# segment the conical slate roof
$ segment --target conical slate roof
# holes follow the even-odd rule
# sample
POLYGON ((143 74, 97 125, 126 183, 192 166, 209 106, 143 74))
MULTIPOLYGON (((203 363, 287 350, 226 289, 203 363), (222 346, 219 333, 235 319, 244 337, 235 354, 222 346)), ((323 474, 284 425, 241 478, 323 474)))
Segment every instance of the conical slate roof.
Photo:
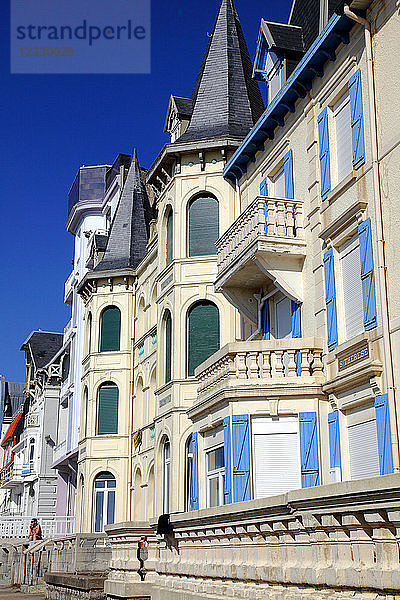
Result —
POLYGON ((135 150, 122 193, 111 227, 107 245, 103 258, 93 271, 112 271, 129 268, 134 270, 145 255, 149 234, 149 224, 153 217, 153 212, 151 208, 135 150))
POLYGON ((178 141, 186 142, 225 136, 244 138, 264 111, 264 105, 258 85, 252 77, 252 64, 237 13, 232 0, 222 0, 214 28, 195 83, 191 99, 193 104, 193 114, 188 128, 178 141))

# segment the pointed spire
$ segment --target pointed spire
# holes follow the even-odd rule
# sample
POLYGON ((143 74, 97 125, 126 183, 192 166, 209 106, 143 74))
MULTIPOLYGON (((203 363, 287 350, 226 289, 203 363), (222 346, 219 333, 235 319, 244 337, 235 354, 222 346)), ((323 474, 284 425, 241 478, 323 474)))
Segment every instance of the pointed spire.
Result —
POLYGON ((153 215, 153 211, 149 201, 138 160, 136 149, 134 149, 132 160, 118 206, 117 207, 111 227, 106 250, 102 259, 94 271, 106 271, 124 269, 128 268, 135 269, 144 256, 146 251, 149 234, 149 225, 153 215))
POLYGON ((178 141, 194 141, 224 136, 244 138, 264 111, 264 105, 258 85, 252 76, 252 64, 233 0, 222 0, 213 31, 192 92, 193 114, 187 130, 178 141))

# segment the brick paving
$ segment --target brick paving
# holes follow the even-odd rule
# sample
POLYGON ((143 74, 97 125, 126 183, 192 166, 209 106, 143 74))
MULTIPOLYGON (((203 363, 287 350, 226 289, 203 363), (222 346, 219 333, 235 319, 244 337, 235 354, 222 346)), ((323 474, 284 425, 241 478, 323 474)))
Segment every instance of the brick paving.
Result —
POLYGON ((29 594, 21 593, 18 588, 13 587, 13 588, 0 588, 0 600, 45 600, 45 596, 41 594, 29 594))

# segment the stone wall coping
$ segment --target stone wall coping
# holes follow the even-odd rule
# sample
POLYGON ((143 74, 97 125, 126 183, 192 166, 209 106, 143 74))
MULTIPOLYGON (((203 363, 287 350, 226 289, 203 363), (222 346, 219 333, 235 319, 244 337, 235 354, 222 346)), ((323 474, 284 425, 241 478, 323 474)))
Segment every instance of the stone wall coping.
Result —
POLYGON ((86 574, 78 573, 80 574, 62 573, 46 573, 44 577, 46 584, 65 587, 84 591, 99 590, 104 590, 104 583, 107 578, 107 574, 100 573, 96 574, 86 574))

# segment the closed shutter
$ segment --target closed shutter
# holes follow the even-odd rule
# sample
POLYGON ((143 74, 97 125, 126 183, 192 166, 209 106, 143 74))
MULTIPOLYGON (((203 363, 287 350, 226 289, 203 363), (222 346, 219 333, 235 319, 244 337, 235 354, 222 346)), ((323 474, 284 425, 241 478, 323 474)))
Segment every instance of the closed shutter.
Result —
POLYGON ((118 387, 113 384, 101 386, 98 393, 98 423, 97 432, 99 435, 106 434, 118 434, 118 404, 119 394, 118 387))
POLYGON ((278 172, 274 177, 273 179, 274 191, 274 197, 277 198, 285 198, 285 177, 284 168, 281 168, 278 172))
POLYGON ((337 172, 337 180, 339 184, 348 174, 352 172, 353 165, 352 136, 351 119, 350 98, 348 93, 345 93, 333 109, 335 129, 336 154, 337 172))
POLYGON ((234 502, 239 502, 251 499, 250 480, 250 453, 249 430, 249 415, 237 415, 232 417, 232 438, 233 460, 233 494, 234 502))
POLYGON ((100 352, 115 351, 120 351, 120 340, 121 318, 120 310, 116 307, 109 307, 104 310, 101 317, 101 329, 100 352))
POLYGON ((337 318, 336 297, 335 275, 334 268, 334 263, 333 250, 331 249, 325 253, 324 258, 325 285, 326 295, 327 316, 328 338, 328 348, 331 352, 338 344, 337 318))
POLYGON ((378 445, 380 469, 380 474, 383 475, 393 473, 393 460, 391 440, 391 432, 389 411, 388 398, 388 394, 376 396, 374 406, 375 406, 377 430, 378 445))
POLYGON ((355 169, 359 168, 365 161, 365 147, 364 132, 363 111, 362 98, 361 75, 360 69, 358 69, 350 79, 349 82, 349 90, 351 106, 352 147, 353 153, 353 165, 355 169))
POLYGON ((209 196, 197 197, 190 205, 188 213, 188 234, 189 238, 188 249, 190 257, 194 256, 215 255, 217 251, 215 244, 219 236, 219 204, 216 198, 209 196))
POLYGON ((354 425, 348 427, 349 452, 350 464, 350 475, 352 480, 376 476, 380 474, 376 420, 374 419, 354 425))
POLYGON ((302 487, 311 487, 319 485, 319 469, 318 446, 318 439, 317 416, 315 412, 299 413, 300 433, 301 463, 302 487))
POLYGON ((341 267, 345 326, 346 341, 362 333, 364 329, 363 320, 363 296, 361 276, 361 268, 359 242, 357 235, 341 247, 339 255, 341 267))
POLYGON ((224 490, 224 503, 227 504, 232 503, 232 470, 231 447, 231 436, 230 417, 225 417, 223 421, 224 443, 224 461, 225 467, 224 490))
POLYGON ((284 155, 284 166, 285 188, 285 197, 288 199, 294 199, 294 190, 293 167, 293 153, 291 149, 284 155))
POLYGON ((259 417, 252 420, 253 443, 254 480, 255 498, 261 498, 281 494, 301 487, 300 453, 299 440, 299 425, 296 417, 259 417))
POLYGON ((319 144, 319 152, 321 176, 321 192, 322 200, 326 198, 331 188, 330 162, 329 143, 328 118, 327 108, 325 108, 320 114, 318 118, 319 144))
POLYGON ((172 345, 172 321, 170 313, 168 312, 165 322, 165 383, 171 382, 172 345))
POLYGON ((340 431, 339 426, 339 414, 338 410, 328 414, 329 441, 330 459, 330 482, 334 483, 342 480, 341 465, 340 431))
POLYGON ((167 220, 167 233, 166 256, 166 263, 167 265, 171 263, 173 259, 173 213, 171 209, 170 211, 167 220))
POLYGON ((198 510, 199 506, 199 488, 198 465, 198 436, 197 432, 193 432, 191 442, 192 464, 191 492, 191 497, 190 502, 192 510, 198 510))
POLYGON ((196 368, 210 356, 219 349, 220 343, 219 310, 215 305, 209 302, 204 301, 197 304, 189 311, 188 320, 188 375, 193 376, 196 368))
POLYGON ((376 300, 375 293, 374 269, 372 242, 371 222, 369 218, 358 226, 361 264, 361 274, 363 294, 364 316, 364 326, 365 330, 369 330, 377 326, 376 300))

